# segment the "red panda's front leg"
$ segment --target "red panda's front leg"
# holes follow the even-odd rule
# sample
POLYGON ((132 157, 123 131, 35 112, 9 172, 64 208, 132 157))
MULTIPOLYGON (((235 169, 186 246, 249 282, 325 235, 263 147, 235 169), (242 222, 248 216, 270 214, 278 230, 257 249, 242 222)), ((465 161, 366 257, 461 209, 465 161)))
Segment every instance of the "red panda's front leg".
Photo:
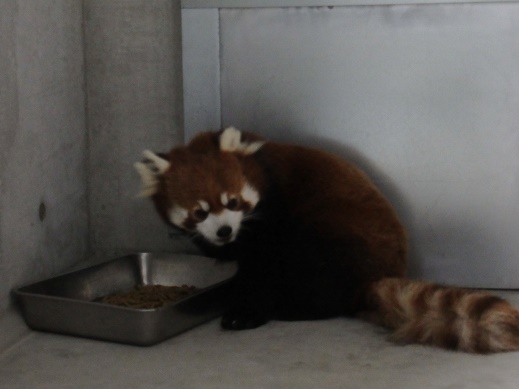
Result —
POLYGON ((249 309, 245 307, 236 307, 227 312, 222 316, 221 323, 222 328, 228 330, 238 330, 253 329, 263 325, 269 321, 268 316, 264 313, 249 309))
POLYGON ((222 316, 221 324, 222 328, 232 330, 243 330, 256 328, 266 323, 274 317, 274 313, 276 309, 277 289, 274 282, 275 278, 271 276, 277 273, 274 264, 259 263, 249 257, 247 262, 239 261, 239 270, 234 282, 233 304, 231 309, 222 316))

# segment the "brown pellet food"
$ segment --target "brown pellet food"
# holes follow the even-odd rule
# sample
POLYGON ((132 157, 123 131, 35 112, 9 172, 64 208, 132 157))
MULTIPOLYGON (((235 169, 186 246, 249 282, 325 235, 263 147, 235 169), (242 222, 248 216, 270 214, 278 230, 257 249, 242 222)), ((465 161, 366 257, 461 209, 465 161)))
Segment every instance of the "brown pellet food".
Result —
POLYGON ((95 301, 107 304, 139 309, 150 309, 162 307, 163 305, 181 300, 200 290, 194 286, 185 285, 179 286, 149 285, 138 285, 128 291, 115 293, 97 298, 95 301))

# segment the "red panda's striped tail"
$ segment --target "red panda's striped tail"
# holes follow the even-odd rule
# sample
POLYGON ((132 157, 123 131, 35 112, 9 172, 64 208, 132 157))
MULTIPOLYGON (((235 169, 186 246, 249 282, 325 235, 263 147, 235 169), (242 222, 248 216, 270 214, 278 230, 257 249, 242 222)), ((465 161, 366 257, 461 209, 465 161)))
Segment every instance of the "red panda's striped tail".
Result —
POLYGON ((397 278, 386 278, 371 284, 368 296, 369 312, 363 317, 393 330, 392 340, 403 343, 417 343, 433 345, 445 348, 476 353, 486 353, 519 350, 519 311, 502 298, 484 292, 454 287, 446 287, 424 282, 397 278))

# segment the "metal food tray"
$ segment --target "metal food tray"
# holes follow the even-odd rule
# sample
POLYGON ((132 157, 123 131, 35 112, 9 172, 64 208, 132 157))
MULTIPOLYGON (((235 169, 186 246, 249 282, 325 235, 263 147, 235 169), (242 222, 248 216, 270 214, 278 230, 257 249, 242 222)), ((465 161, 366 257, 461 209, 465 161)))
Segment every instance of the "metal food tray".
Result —
POLYGON ((25 321, 32 329, 144 346, 155 344, 221 315, 228 305, 230 297, 230 281, 237 270, 234 262, 217 262, 213 259, 194 255, 146 253, 139 253, 126 256, 80 270, 74 271, 20 288, 14 292, 20 303, 25 321), (137 309, 105 304, 92 301, 105 295, 128 290, 137 285, 192 285, 202 289, 182 300, 152 309, 137 309))

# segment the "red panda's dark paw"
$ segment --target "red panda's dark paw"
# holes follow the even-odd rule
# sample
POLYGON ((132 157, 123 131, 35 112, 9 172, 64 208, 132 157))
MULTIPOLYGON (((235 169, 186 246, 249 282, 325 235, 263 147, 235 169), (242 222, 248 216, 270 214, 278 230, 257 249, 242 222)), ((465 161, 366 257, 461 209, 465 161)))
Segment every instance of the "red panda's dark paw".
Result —
POLYGON ((221 328, 228 330, 240 330, 253 329, 265 324, 269 320, 263 315, 258 313, 250 312, 246 312, 238 310, 231 310, 224 314, 221 320, 221 328))

